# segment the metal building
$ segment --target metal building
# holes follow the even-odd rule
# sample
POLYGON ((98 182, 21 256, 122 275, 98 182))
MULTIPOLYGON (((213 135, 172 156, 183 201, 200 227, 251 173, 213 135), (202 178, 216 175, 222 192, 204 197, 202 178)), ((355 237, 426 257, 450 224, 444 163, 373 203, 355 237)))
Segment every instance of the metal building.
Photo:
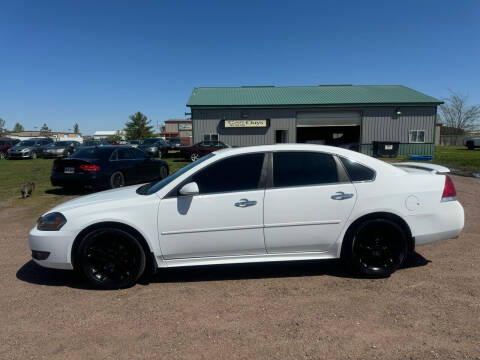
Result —
POLYGON ((357 150, 372 155, 372 142, 377 141, 399 142, 399 154, 433 155, 435 140, 435 130, 437 107, 442 101, 401 85, 322 85, 320 86, 291 86, 285 87, 263 86, 227 87, 199 87, 194 89, 187 104, 191 109, 194 143, 206 140, 219 140, 233 146, 246 146, 287 142, 314 143, 339 146, 357 150))

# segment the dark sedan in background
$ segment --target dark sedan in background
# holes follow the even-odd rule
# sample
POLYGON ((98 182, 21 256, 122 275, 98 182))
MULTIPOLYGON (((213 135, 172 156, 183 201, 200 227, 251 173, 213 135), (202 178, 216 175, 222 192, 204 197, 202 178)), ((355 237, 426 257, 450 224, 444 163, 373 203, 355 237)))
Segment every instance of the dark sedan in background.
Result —
POLYGON ((144 183, 159 180, 165 178, 169 173, 169 168, 165 161, 150 158, 141 150, 127 146, 110 146, 83 147, 71 156, 64 159, 58 159, 54 161, 51 176, 51 182, 53 186, 57 186, 73 188, 77 187, 102 188, 116 188, 131 184, 144 183))
POLYGON ((197 143, 191 146, 185 147, 180 147, 180 152, 181 156, 193 162, 197 160, 201 157, 210 153, 221 149, 231 147, 219 141, 202 141, 204 142, 197 143))
POLYGON ((5 138, 0 138, 0 159, 5 159, 7 156, 8 150, 19 142, 21 141, 17 139, 5 138))
POLYGON ((26 158, 35 159, 41 155, 43 147, 49 144, 53 143, 53 140, 49 138, 33 138, 29 140, 24 140, 18 143, 14 146, 8 149, 8 159, 19 159, 26 158))
POLYGON ((43 147, 41 152, 41 156, 45 158, 65 157, 71 155, 78 150, 81 145, 78 141, 58 141, 53 143, 52 143, 43 147))
POLYGON ((165 140, 161 138, 148 138, 150 139, 145 139, 142 144, 138 145, 138 148, 142 150, 150 156, 153 157, 166 157, 168 153, 169 146, 165 140))
POLYGON ((178 149, 182 146, 182 142, 180 138, 172 138, 168 140, 169 149, 172 150, 180 150, 178 149))

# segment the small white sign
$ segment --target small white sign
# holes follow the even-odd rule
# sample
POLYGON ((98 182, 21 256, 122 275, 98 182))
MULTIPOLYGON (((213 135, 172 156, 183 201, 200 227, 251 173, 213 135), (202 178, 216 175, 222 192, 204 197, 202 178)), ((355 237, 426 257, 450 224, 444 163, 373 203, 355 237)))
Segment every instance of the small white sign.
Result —
POLYGON ((385 145, 385 150, 392 150, 393 149, 393 145, 385 145))
POLYGON ((267 127, 267 120, 225 120, 225 128, 243 128, 262 127, 267 127))

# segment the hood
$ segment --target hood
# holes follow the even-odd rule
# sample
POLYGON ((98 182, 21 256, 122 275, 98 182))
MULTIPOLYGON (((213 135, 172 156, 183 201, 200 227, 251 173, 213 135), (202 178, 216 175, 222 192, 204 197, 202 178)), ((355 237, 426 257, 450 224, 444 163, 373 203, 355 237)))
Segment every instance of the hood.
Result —
POLYGON ((104 191, 96 193, 89 195, 82 196, 78 198, 65 202, 57 206, 49 211, 47 212, 60 211, 58 212, 66 211, 70 209, 102 203, 108 202, 123 201, 131 199, 138 198, 139 196, 136 192, 137 188, 142 185, 134 185, 132 186, 124 187, 116 189, 104 191))

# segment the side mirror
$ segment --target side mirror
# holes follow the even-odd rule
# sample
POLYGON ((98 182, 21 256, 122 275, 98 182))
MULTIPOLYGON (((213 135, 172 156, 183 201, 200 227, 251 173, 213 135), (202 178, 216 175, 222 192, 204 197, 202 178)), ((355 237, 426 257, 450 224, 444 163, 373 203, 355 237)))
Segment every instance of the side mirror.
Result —
POLYGON ((180 195, 189 196, 199 195, 199 190, 198 186, 196 182, 192 182, 185 184, 179 191, 180 195))

